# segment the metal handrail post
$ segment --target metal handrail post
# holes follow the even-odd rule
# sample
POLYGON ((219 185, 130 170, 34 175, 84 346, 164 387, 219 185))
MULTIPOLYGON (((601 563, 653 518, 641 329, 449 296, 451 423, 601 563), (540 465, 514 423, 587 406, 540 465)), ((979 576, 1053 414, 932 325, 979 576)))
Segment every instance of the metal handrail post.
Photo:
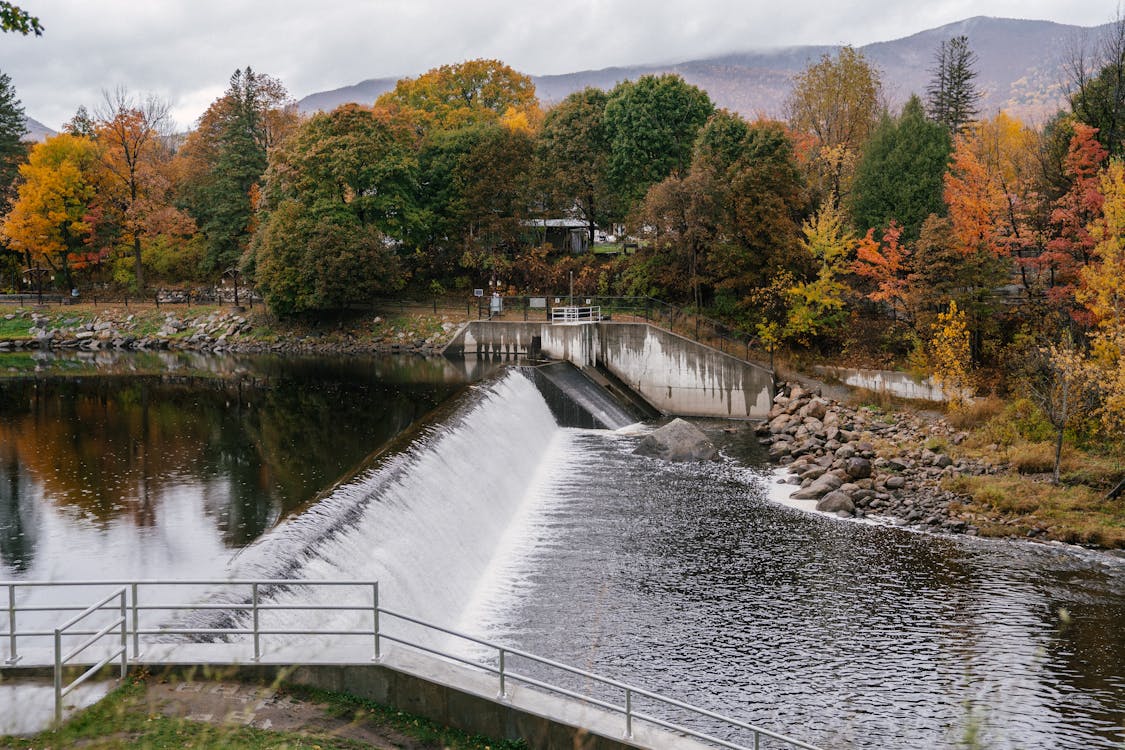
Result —
POLYGON ((61 659, 62 655, 61 642, 61 628, 54 628, 54 688, 55 704, 54 708, 55 714, 55 723, 56 727, 62 724, 62 668, 61 659))
POLYGON ((138 583, 132 582, 130 588, 130 592, 132 604, 133 653, 133 658, 138 660, 140 655, 139 646, 139 620, 138 597, 138 583))
POLYGON ((755 731, 753 732, 754 739, 754 750, 760 750, 760 742, 761 736, 759 732, 755 731))
POLYGON ((375 662, 381 659, 380 643, 379 587, 377 582, 372 583, 373 603, 372 607, 373 621, 374 657, 375 662))
POLYGON ((9 657, 6 662, 9 664, 14 664, 18 661, 17 646, 16 623, 15 594, 15 583, 9 583, 8 587, 9 642, 9 657))
POLYGON ((127 675, 128 647, 128 635, 126 607, 126 598, 125 589, 122 588, 120 594, 120 619, 121 623, 120 632, 121 649, 120 664, 120 677, 123 682, 127 675))
POLYGON ((633 734, 632 729, 632 720, 633 716, 632 711, 632 690, 626 687, 625 694, 625 711, 626 727, 625 738, 632 738, 633 734))
POLYGON ((254 661, 260 661, 260 644, 259 621, 259 612, 258 583, 252 584, 252 611, 253 631, 254 661))
POLYGON ((498 647, 499 657, 499 686, 500 690, 499 694, 501 698, 506 697, 506 681, 505 658, 505 649, 501 647, 498 647))

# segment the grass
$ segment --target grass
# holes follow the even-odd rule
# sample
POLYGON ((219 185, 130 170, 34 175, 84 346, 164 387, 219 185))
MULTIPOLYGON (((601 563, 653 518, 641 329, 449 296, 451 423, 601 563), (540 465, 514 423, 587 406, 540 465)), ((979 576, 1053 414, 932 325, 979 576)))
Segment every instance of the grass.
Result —
POLYGON ((977 525, 984 536, 1010 536, 1014 534, 1025 534, 1033 529, 1044 530, 1047 537, 1065 542, 1113 548, 1125 548, 1125 503, 1104 500, 1105 493, 1085 485, 1052 484, 1044 479, 1018 475, 997 475, 976 477, 960 476, 943 481, 943 488, 968 496, 971 500, 958 509, 961 516, 977 525))
MULTIPOLYGON (((44 750, 75 746, 97 750, 141 750, 171 748, 225 748, 230 750, 299 749, 318 750, 358 750, 372 745, 323 731, 306 733, 269 731, 246 726, 216 725, 165 716, 146 697, 146 678, 142 675, 134 677, 96 704, 78 714, 57 731, 47 731, 29 738, 0 736, 0 747, 24 750, 44 750)), ((305 702, 321 704, 326 714, 349 722, 362 723, 412 738, 418 747, 457 750, 526 750, 523 742, 497 741, 440 726, 428 720, 352 696, 313 689, 283 686, 283 690, 305 702)))

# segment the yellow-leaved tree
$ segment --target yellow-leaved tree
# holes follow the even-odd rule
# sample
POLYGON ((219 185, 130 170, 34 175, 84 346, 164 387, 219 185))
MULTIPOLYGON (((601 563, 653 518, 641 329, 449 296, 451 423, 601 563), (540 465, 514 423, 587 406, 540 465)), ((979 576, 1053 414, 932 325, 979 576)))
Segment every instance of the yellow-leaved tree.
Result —
POLYGON ((21 181, 16 200, 3 225, 2 231, 12 247, 24 253, 28 262, 39 267, 41 262, 54 273, 63 277, 69 287, 74 285, 71 276, 71 256, 83 251, 91 230, 88 214, 95 193, 96 175, 100 167, 98 146, 88 138, 59 133, 32 148, 27 164, 20 166, 21 181))
POLYGON ((971 352, 968 325, 965 313, 959 309, 955 301, 951 300, 947 311, 938 314, 936 322, 932 326, 932 334, 930 342, 930 350, 934 380, 939 384, 953 404, 957 405, 964 400, 964 393, 971 385, 970 367, 971 352))
POLYGON ((846 288, 840 277, 849 268, 849 260, 859 242, 845 220, 834 195, 828 197, 814 216, 804 223, 802 245, 818 265, 817 275, 812 281, 796 283, 787 292, 789 311, 785 334, 787 338, 806 343, 812 338, 838 327, 844 320, 844 296, 846 288))
POLYGON ((1089 227, 1095 243, 1095 261, 1081 270, 1081 287, 1076 294, 1092 316, 1097 327, 1091 335, 1091 363, 1096 385, 1102 396, 1099 416, 1106 433, 1120 435, 1125 428, 1125 165, 1119 159, 1110 162, 1100 179, 1102 192, 1105 198, 1100 217, 1089 227))

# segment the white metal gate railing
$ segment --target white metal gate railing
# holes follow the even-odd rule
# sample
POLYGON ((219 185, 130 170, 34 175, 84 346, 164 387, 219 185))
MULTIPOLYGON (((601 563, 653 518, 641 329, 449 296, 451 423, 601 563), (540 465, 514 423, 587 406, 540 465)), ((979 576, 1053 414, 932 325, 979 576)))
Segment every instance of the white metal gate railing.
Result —
POLYGON ((379 584, 375 581, 318 581, 287 579, 151 580, 121 581, 0 581, 7 594, 7 630, 0 634, 0 641, 8 641, 7 665, 18 666, 20 641, 53 638, 56 722, 62 719, 62 697, 111 662, 120 660, 122 678, 126 677, 128 660, 141 661, 143 637, 189 636, 214 638, 249 637, 250 652, 245 656, 255 663, 263 658, 263 638, 276 636, 357 637, 370 640, 370 657, 353 661, 357 664, 380 662, 383 640, 497 675, 499 699, 508 698, 508 684, 519 683, 601 708, 622 717, 624 737, 632 737, 635 726, 643 723, 732 750, 761 750, 767 746, 819 750, 814 745, 649 691, 517 649, 506 647, 381 607, 379 603, 379 584), (371 627, 319 629, 263 626, 262 616, 265 612, 338 611, 361 613, 371 627), (418 627, 425 631, 455 638, 495 655, 496 664, 451 653, 403 636, 389 633, 380 625, 387 618, 418 627), (206 612, 241 613, 247 622, 235 622, 229 627, 190 627, 174 623, 142 628, 141 615, 147 612, 206 612), (363 592, 360 602, 280 604, 268 597, 278 588, 345 588, 363 592), (609 700, 512 670, 511 661, 516 658, 614 690, 620 699, 609 700), (637 710, 639 700, 680 711, 696 720, 705 719, 729 731, 749 735, 749 746, 637 710), (100 589, 94 604, 19 604, 19 590, 49 589, 100 589), (165 602, 145 589, 183 590, 188 587, 241 591, 244 602, 165 602), (69 685, 62 685, 62 670, 94 645, 117 633, 120 642, 69 685), (39 613, 38 618, 77 612, 59 627, 20 626, 20 614, 39 613), (85 641, 63 653, 63 638, 87 637, 85 641), (90 622, 99 613, 110 613, 113 617, 100 627, 90 622))

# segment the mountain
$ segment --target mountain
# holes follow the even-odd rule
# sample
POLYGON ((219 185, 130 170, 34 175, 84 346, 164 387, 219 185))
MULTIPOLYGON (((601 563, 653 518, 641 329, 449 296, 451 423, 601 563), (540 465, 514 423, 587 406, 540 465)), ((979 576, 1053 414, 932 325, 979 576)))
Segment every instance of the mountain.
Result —
MULTIPOLYGON (((1044 21, 975 17, 891 41, 870 44, 859 48, 883 73, 884 88, 892 105, 902 104, 912 93, 924 94, 939 42, 964 34, 977 56, 977 87, 982 91, 981 114, 992 114, 1003 108, 1010 114, 1033 123, 1043 122, 1065 103, 1063 62, 1076 40, 1099 31, 1101 27, 1089 28, 1044 21)), ((532 76, 543 103, 558 102, 570 93, 588 86, 608 89, 620 82, 646 74, 675 73, 708 92, 717 105, 748 116, 781 116, 793 76, 824 54, 835 54, 837 46, 802 46, 737 53, 667 65, 630 66, 546 76, 532 76)), ((354 85, 309 95, 298 102, 302 111, 328 110, 347 102, 370 103, 394 86, 395 78, 369 79, 354 85)))
POLYGON ((56 132, 38 121, 32 118, 25 116, 25 126, 28 132, 25 136, 23 140, 37 142, 42 141, 56 134, 56 132))

